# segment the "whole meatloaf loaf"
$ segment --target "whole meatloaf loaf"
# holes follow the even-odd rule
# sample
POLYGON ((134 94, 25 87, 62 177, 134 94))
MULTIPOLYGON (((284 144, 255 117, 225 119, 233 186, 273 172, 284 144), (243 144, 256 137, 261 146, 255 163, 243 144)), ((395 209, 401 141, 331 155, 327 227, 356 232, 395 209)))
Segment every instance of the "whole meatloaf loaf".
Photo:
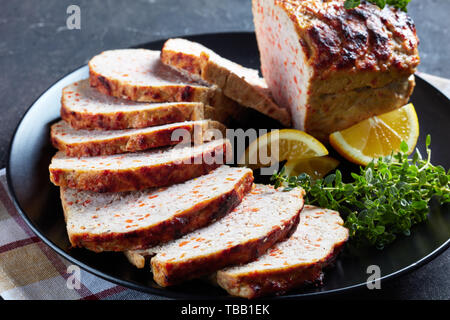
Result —
POLYGON ((203 228, 197 230, 178 239, 158 247, 149 249, 146 254, 157 254, 150 260, 154 279, 160 286, 169 286, 216 271, 226 266, 248 262, 255 259, 263 254, 276 243, 286 238, 297 225, 300 212, 303 207, 303 201, 304 189, 296 188, 288 192, 284 192, 265 185, 255 185, 253 189, 245 196, 240 204, 232 211, 221 219, 203 228))
POLYGON ((371 116, 387 112, 406 104, 414 86, 413 74, 420 61, 418 54, 418 41, 413 21, 403 12, 390 7, 380 9, 375 5, 362 1, 361 5, 353 9, 344 9, 344 0, 252 0, 256 36, 261 58, 262 71, 274 98, 280 105, 290 109, 294 128, 306 131, 323 140, 327 140, 329 134, 346 128, 371 116))
POLYGON ((158 148, 147 151, 113 155, 86 157, 68 157, 61 151, 54 156, 49 167, 51 181, 58 186, 98 192, 115 192, 139 190, 147 188, 164 186, 185 181, 205 174, 230 161, 232 153, 230 141, 226 139, 219 139, 207 143, 192 146, 183 144, 171 147, 158 148))
POLYGON ((144 248, 177 238, 185 234, 210 223, 226 214, 240 203, 245 194, 250 190, 253 180, 251 169, 222 166, 208 174, 182 183, 163 188, 131 192, 111 193, 100 194, 88 191, 83 191, 62 187, 60 191, 69 238, 73 247, 83 247, 97 252, 106 251, 120 251, 144 248))
POLYGON ((343 226, 343 222, 338 212, 306 205, 300 215, 300 222, 294 233, 286 240, 275 245, 264 255, 254 261, 244 265, 230 267, 217 272, 215 279, 217 283, 232 295, 248 298, 254 298, 270 294, 281 294, 291 289, 308 283, 312 283, 321 278, 323 268, 333 261, 348 238, 348 230, 343 226))

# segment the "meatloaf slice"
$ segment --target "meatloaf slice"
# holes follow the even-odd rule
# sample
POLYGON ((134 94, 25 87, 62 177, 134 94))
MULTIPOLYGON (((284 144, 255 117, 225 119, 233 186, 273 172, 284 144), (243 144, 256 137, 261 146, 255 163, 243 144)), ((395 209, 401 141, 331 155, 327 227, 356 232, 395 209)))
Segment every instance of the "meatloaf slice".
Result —
POLYGON ((124 49, 118 50, 106 51, 92 58, 89 63, 90 77, 90 84, 102 93, 116 97, 141 102, 200 102, 215 107, 220 115, 233 117, 236 111, 246 111, 239 104, 225 96, 220 88, 199 83, 163 64, 160 59, 160 52, 143 49, 124 49))
POLYGON ((133 128, 141 128, 178 122, 199 120, 204 119, 204 103, 194 102, 145 103, 134 102, 105 95, 89 86, 89 80, 85 79, 74 83, 64 88, 62 92, 61 105, 61 117, 74 128, 79 129, 90 129, 117 130, 133 128))
POLYGON ((205 174, 230 161, 232 153, 230 142, 226 139, 219 139, 207 143, 191 146, 182 145, 155 149, 147 151, 115 155, 88 157, 68 157, 61 151, 54 156, 49 168, 51 181, 58 186, 98 192, 114 192, 140 190, 151 187, 164 186, 185 181, 205 174))
POLYGON ((202 102, 207 103, 214 89, 209 87, 195 82, 166 66, 160 60, 160 51, 155 51, 143 49, 121 49, 105 51, 89 60, 89 78, 91 86, 105 94, 134 101, 147 102, 202 102))
POLYGON ((180 143, 200 143, 204 141, 208 141, 220 133, 222 138, 224 137, 225 127, 218 122, 207 120, 201 120, 197 121, 189 121, 139 129, 117 130, 106 131, 100 130, 79 130, 73 129, 66 121, 60 121, 51 126, 51 140, 54 147, 64 152, 67 156, 74 157, 108 155, 140 151, 153 148, 174 145, 180 143))
POLYGON ((314 281, 321 278, 322 269, 334 259, 348 238, 348 231, 343 225, 343 221, 337 212, 306 205, 300 215, 300 222, 295 232, 286 240, 277 244, 256 260, 244 265, 231 267, 218 271, 215 278, 218 284, 226 290, 229 294, 246 298, 254 298, 270 294, 281 294, 289 290, 314 281))
POLYGON ((206 227, 195 231, 180 238, 156 248, 149 249, 148 254, 158 253, 151 260, 151 266, 155 282, 162 286, 168 286, 213 272, 230 265, 248 262, 258 257, 277 242, 285 238, 297 225, 300 211, 303 207, 303 200, 304 190, 297 188, 289 192, 279 191, 270 186, 257 185, 244 198, 239 206, 221 219, 206 227))
POLYGON ((414 83, 410 78, 420 61, 418 54, 418 40, 413 22, 404 12, 388 7, 380 9, 375 5, 364 1, 355 9, 344 9, 344 0, 252 0, 256 36, 260 53, 262 72, 276 102, 281 106, 290 109, 294 127, 314 134, 323 140, 330 133, 350 126, 375 114, 383 113, 404 105, 410 96, 414 83), (362 90, 369 107, 358 110, 359 106, 354 107, 354 100, 362 90), (391 90, 392 86, 398 86, 397 95, 391 90), (328 123, 323 123, 324 119, 333 119, 328 123), (346 112, 355 108, 357 112, 346 112), (337 99, 329 99, 331 94, 337 99), (332 121, 341 118, 345 120, 332 121))
POLYGON ((164 188, 130 192, 100 194, 88 191, 79 191, 65 187, 61 187, 61 196, 69 239, 73 247, 84 247, 95 252, 108 251, 120 251, 143 248, 171 240, 204 226, 222 217, 239 204, 244 196, 251 188, 253 177, 251 169, 222 166, 208 174, 185 182, 164 188))
POLYGON ((257 70, 247 68, 221 57, 209 49, 198 43, 189 41, 184 39, 170 39, 164 44, 161 54, 161 58, 162 62, 168 65, 198 81, 203 81, 208 84, 215 85, 222 89, 223 93, 228 97, 247 107, 255 109, 287 126, 291 124, 289 111, 280 107, 273 101, 264 79, 259 77, 257 70))

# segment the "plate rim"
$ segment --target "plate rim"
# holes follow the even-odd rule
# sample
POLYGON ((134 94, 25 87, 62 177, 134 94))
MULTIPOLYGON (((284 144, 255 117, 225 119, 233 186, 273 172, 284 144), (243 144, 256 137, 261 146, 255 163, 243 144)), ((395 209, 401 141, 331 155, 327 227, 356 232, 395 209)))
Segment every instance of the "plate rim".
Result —
MULTIPOLYGON (((86 63, 66 73, 55 81, 44 90, 39 95, 30 105, 23 114, 20 119, 12 134, 8 148, 6 161, 6 177, 7 187, 11 197, 11 201, 22 219, 33 232, 49 247, 58 254, 70 262, 78 266, 82 269, 105 280, 127 288, 168 298, 182 299, 207 300, 243 299, 236 297, 223 295, 225 296, 214 297, 195 294, 191 295, 162 288, 151 287, 136 283, 130 280, 124 280, 120 279, 98 270, 76 259, 62 249, 45 236, 33 223, 22 208, 17 198, 15 191, 12 186, 12 178, 10 173, 11 155, 16 135, 24 119, 39 99, 57 84, 68 76, 82 69, 88 67, 86 63)), ((382 283, 393 280, 399 277, 410 273, 430 262, 450 247, 450 236, 443 244, 427 255, 407 266, 401 269, 381 277, 378 279, 382 283)), ((262 298, 265 300, 286 300, 298 298, 307 298, 333 296, 342 293, 350 292, 364 287, 367 283, 360 283, 354 285, 323 291, 289 294, 262 298)), ((256 34, 253 32, 249 32, 231 31, 233 32, 207 33, 173 36, 192 39, 208 36, 252 35, 256 34)), ((416 73, 415 76, 438 92, 443 98, 450 102, 450 98, 446 95, 438 88, 416 73)), ((131 48, 139 48, 153 43, 162 42, 170 38, 161 38, 155 40, 128 47, 131 48)))

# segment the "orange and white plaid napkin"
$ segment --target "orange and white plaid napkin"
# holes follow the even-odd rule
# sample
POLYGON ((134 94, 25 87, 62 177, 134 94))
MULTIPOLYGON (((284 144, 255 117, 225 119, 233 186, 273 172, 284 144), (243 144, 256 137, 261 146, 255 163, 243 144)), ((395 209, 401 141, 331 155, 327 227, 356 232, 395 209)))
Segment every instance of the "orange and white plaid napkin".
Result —
POLYGON ((79 289, 75 289, 70 277, 73 275, 73 271, 67 269, 70 263, 55 252, 38 238, 22 219, 15 208, 9 194, 6 182, 5 169, 0 169, 0 296, 6 300, 40 300, 44 299, 51 300, 71 300, 75 299, 92 300, 104 299, 109 300, 157 300, 165 298, 125 288, 106 281, 82 270, 80 274, 80 282, 79 289))
MULTIPOLYGON (((0 174, 0 294, 3 299, 56 299, 60 300, 67 299, 101 299, 116 300, 137 299, 142 300, 147 299, 152 300, 167 299, 162 297, 143 293, 116 285, 81 270, 81 282, 80 289, 71 289, 67 285, 71 273, 67 273, 67 267, 71 264, 57 254, 39 239, 20 217, 11 200, 6 183, 5 169, 1 169, 0 174)), ((436 86, 450 98, 450 80, 422 73, 417 73, 436 86)))

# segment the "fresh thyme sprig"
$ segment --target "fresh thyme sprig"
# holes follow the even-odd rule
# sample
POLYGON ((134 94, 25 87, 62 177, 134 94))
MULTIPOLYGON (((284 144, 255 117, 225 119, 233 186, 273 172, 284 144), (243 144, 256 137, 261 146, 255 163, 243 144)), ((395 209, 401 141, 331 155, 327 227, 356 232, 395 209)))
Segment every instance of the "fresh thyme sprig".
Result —
POLYGON ((322 179, 313 181, 306 173, 295 177, 287 177, 282 170, 272 176, 271 180, 276 187, 283 186, 285 191, 299 186, 304 188, 306 192, 305 203, 339 211, 345 219, 345 226, 349 229, 352 242, 358 246, 373 245, 380 249, 395 240, 398 234, 409 235, 411 226, 426 220, 428 213, 428 204, 433 196, 442 204, 450 202, 450 169, 447 173, 442 166, 435 166, 431 164, 430 135, 426 139, 427 158, 423 160, 418 149, 410 160, 407 155, 408 146, 402 141, 401 151, 394 155, 379 159, 376 163, 372 162, 368 166, 360 168, 360 173, 350 173, 353 181, 346 183, 342 181, 342 173, 338 170, 322 179))
MULTIPOLYGON (((407 12, 407 6, 411 0, 366 0, 376 5, 382 9, 387 5, 389 5, 399 9, 405 12, 407 12)), ((360 5, 361 0, 346 0, 343 6, 347 9, 351 9, 356 7, 360 5)))

